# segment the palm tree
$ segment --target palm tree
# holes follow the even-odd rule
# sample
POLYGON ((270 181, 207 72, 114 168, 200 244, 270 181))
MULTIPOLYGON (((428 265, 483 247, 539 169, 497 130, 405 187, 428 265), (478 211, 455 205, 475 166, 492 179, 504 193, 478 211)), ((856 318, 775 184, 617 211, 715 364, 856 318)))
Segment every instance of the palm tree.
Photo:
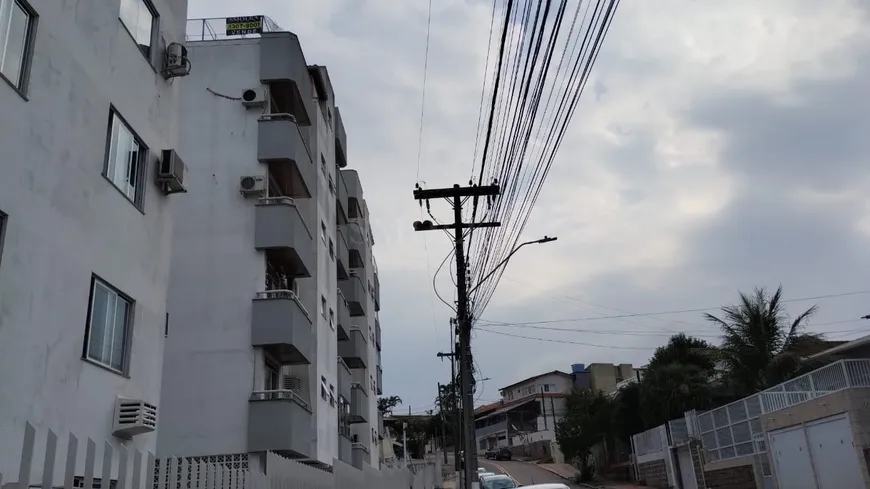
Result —
POLYGON ((692 365, 696 366, 702 370, 713 370, 714 366, 714 354, 715 348, 707 342, 703 340, 685 335, 684 333, 679 333, 670 337, 667 344, 656 349, 647 366, 648 370, 673 364, 692 365))
POLYGON ((764 288, 757 288, 751 296, 740 292, 740 304, 721 307, 721 317, 706 313, 705 318, 721 327, 723 333, 722 344, 718 350, 724 371, 726 381, 737 396, 743 397, 786 380, 800 370, 800 359, 822 340, 821 336, 805 332, 806 321, 816 312, 817 306, 812 306, 792 320, 785 311, 782 299, 782 286, 769 296, 764 288))

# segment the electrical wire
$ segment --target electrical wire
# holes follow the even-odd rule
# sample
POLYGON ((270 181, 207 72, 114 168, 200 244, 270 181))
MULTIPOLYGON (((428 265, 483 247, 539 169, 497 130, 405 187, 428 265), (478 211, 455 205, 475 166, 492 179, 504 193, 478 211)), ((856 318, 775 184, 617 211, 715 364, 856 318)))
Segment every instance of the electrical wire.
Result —
POLYGON ((605 345, 559 339, 553 339, 520 335, 485 329, 479 329, 479 331, 494 334, 516 338, 546 342, 577 345, 591 347, 606 348, 628 350, 641 350, 652 351, 659 347, 660 345, 648 347, 635 347, 615 345, 605 345))
MULTIPOLYGON (((490 321, 483 319, 478 320, 496 324, 514 324, 522 325, 545 324, 568 322, 599 320, 638 317, 646 317, 663 315, 704 312, 722 309, 721 306, 710 307, 638 313, 603 316, 568 318, 550 320, 509 323, 497 321, 490 321)), ((870 290, 866 291, 855 291, 789 299, 782 300, 783 303, 800 302, 869 294, 870 290)))

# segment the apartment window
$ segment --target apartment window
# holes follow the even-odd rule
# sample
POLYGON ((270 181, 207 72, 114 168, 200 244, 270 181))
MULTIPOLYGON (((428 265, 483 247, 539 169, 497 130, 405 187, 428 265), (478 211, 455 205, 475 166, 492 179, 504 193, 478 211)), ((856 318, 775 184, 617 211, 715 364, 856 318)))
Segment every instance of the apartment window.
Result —
POLYGON ((334 310, 330 308, 329 311, 329 325, 332 330, 335 330, 335 315, 334 310))
POLYGON ((321 240, 322 240, 325 245, 326 243, 326 226, 324 222, 322 220, 321 222, 321 240))
POLYGON ((327 317, 327 301, 325 297, 321 295, 321 313, 323 317, 327 317))
POLYGON ((322 153, 321 155, 320 153, 321 165, 322 174, 327 175, 327 167, 325 158, 322 153))
POLYGON ((331 407, 335 407, 336 403, 335 393, 335 389, 333 384, 329 384, 329 399, 330 405, 331 407))
POLYGON ((142 53, 150 61, 152 57, 152 47, 154 43, 156 28, 158 21, 158 17, 156 11, 150 1, 146 0, 121 0, 121 4, 119 17, 122 23, 134 40, 142 53))
POLYGON ((0 210, 0 264, 2 264, 3 244, 5 240, 5 231, 6 227, 7 215, 0 210))
POLYGON ((89 360, 119 373, 126 374, 128 365, 129 341, 129 335, 132 324, 133 300, 110 285, 96 277, 92 276, 88 320, 86 332, 84 357, 89 360))
POLYGON ((332 260, 334 260, 335 259, 334 244, 331 238, 329 238, 328 243, 329 255, 332 260))
POLYGON ((332 175, 328 175, 328 185, 330 194, 334 195, 335 193, 335 184, 332 175))
POLYGON ((280 370, 278 366, 269 360, 265 360, 264 390, 270 391, 279 390, 280 388, 280 370))
POLYGON ((143 183, 145 171, 147 149, 117 112, 111 110, 110 117, 107 153, 104 176, 114 184, 116 188, 138 207, 141 208, 144 187, 143 183))
POLYGON ((23 95, 25 91, 28 75, 36 22, 37 17, 34 10, 23 0, 0 0, 0 75, 23 95))
POLYGON ((321 396, 323 400, 328 400, 329 397, 326 378, 323 376, 321 376, 321 396))
POLYGON ((550 385, 548 384, 546 384, 542 387, 544 387, 544 391, 546 392, 550 392, 550 385))

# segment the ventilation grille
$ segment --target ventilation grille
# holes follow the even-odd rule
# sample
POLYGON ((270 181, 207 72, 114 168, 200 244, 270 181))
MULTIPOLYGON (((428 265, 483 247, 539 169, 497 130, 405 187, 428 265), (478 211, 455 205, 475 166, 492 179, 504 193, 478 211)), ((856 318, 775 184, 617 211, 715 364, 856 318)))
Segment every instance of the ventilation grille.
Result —
POLYGON ((283 389, 292 391, 297 393, 301 393, 302 386, 301 379, 298 377, 288 376, 283 377, 283 389))
POLYGON ((113 435, 123 438, 129 438, 141 434, 155 431, 157 424, 157 407, 142 400, 118 397, 116 400, 115 415, 113 430, 113 435))

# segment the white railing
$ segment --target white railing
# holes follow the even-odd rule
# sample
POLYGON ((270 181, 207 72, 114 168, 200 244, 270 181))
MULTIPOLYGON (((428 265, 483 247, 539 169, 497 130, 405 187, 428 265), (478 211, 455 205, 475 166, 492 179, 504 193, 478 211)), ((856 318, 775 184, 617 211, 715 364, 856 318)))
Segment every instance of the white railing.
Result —
POLYGON ((297 295, 293 290, 285 289, 275 289, 271 290, 261 291, 256 293, 255 298, 259 300, 286 299, 290 299, 294 301, 300 309, 310 321, 312 319, 309 313, 297 295))
MULTIPOLYGON (((153 453, 125 447, 115 439, 99 444, 89 437, 81 444, 79 438, 72 434, 60 437, 52 430, 40 435, 32 424, 27 423, 24 428, 22 445, 13 439, 3 441, 7 454, 20 454, 18 462, 6 460, 4 466, 17 468, 0 474, 0 485, 13 488, 84 489, 105 488, 110 485, 119 489, 262 489, 285 488, 334 489, 406 489, 413 484, 415 488, 432 489, 440 486, 440 481, 422 480, 410 469, 385 467, 379 470, 366 464, 359 470, 335 459, 332 473, 268 452, 266 466, 268 474, 249 468, 247 454, 156 458, 153 453), (16 445, 22 449, 18 453, 16 445), (104 485, 102 481, 112 481, 104 485)), ((425 472, 436 472, 438 463, 428 460, 419 462, 428 466, 425 472)), ((368 448, 362 445, 362 449, 368 452, 368 448)))
MULTIPOLYGON (((209 18, 191 19, 187 20, 186 29, 186 41, 210 41, 226 39, 231 39, 259 37, 260 33, 253 33, 233 35, 228 35, 226 30, 228 18, 220 17, 222 18, 209 18)), ((261 20, 262 32, 277 32, 283 30, 273 20, 266 16, 251 16, 261 20)))
POLYGON ((295 206, 295 201, 293 198, 284 196, 278 196, 274 197, 263 197, 258 199, 258 203, 261 205, 286 205, 295 206))
POLYGON ((250 400, 256 401, 277 400, 290 400, 295 402, 306 409, 310 411, 310 404, 304 399, 294 390, 282 389, 278 389, 276 390, 261 390, 252 392, 250 400))
POLYGON ((690 438, 687 421, 685 417, 672 420, 668 422, 668 426, 671 445, 679 445, 688 442, 690 438))
POLYGON ((841 360, 738 401, 698 415, 697 419, 701 442, 711 461, 722 460, 766 452, 766 448, 760 415, 779 411, 803 402, 853 387, 870 387, 870 360, 841 360))

